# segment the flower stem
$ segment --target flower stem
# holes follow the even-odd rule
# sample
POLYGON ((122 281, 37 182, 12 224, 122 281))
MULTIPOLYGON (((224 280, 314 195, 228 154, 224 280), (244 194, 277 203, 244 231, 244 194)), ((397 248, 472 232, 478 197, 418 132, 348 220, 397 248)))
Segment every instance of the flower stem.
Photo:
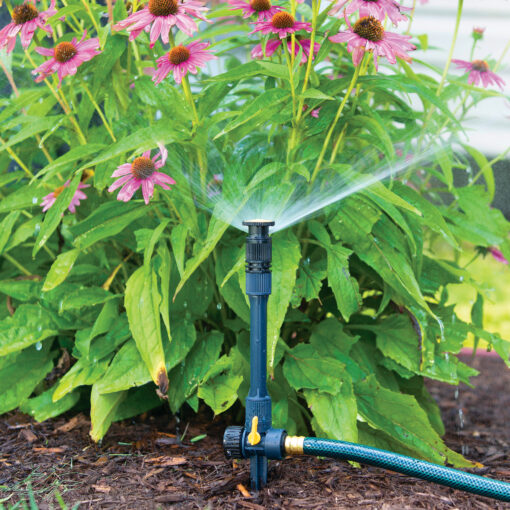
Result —
POLYGON ((85 83, 86 82, 82 82, 82 86, 89 98, 91 102, 94 106, 101 119, 113 142, 117 141, 112 130, 112 129, 109 124, 103 113, 99 107, 99 106, 93 97, 89 89, 85 83))
POLYGON ((407 29, 405 33, 408 34, 410 33, 413 20, 414 20, 414 16, 416 7, 416 0, 413 0, 412 8, 411 12, 409 16, 409 21, 407 29))
POLYGON ((89 4, 87 0, 82 0, 82 2, 90 18, 98 36, 99 36, 100 32, 100 29, 94 16, 92 12, 89 4))
POLYGON ((506 45, 500 57, 495 65, 494 70, 495 73, 498 70, 502 63, 504 58, 509 50, 510 50, 510 40, 509 40, 506 45))
MULTIPOLYGON (((439 97, 443 89, 449 69, 455 48, 459 30, 460 22, 461 17, 463 8, 463 0, 458 0, 456 20, 455 28, 449 53, 443 72, 438 88, 436 92, 436 96, 439 97)), ((432 112, 432 108, 430 114, 430 116, 432 112)))
POLYGON ((360 71, 362 63, 360 63, 355 69, 350 84, 342 101, 340 104, 333 122, 329 129, 320 154, 313 172, 310 183, 313 184, 316 178, 323 161, 325 153, 329 144, 331 137, 340 117, 343 110, 357 81, 360 71))
POLYGON ((2 256, 21 271, 24 274, 28 276, 32 276, 32 273, 14 258, 7 253, 3 253, 2 256))
POLYGON ((0 142, 5 150, 6 150, 11 157, 25 172, 29 177, 33 178, 34 176, 33 174, 23 162, 10 147, 6 146, 6 142, 0 136, 0 142))

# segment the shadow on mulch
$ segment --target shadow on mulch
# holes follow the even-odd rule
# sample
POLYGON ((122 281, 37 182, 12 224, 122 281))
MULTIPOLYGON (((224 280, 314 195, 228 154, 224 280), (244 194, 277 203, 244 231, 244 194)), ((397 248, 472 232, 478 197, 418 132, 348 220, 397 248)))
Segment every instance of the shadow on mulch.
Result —
MULTIPOLYGON (((175 435, 175 423, 162 423, 162 417, 150 416, 136 422, 128 421, 114 424, 101 445, 93 444, 88 436, 89 423, 83 415, 37 424, 24 415, 10 413, 0 421, 0 501, 11 506, 26 497, 29 484, 40 509, 60 508, 55 499, 56 489, 70 508, 79 503, 79 509, 205 509, 371 509, 485 509, 510 508, 510 505, 370 467, 356 469, 347 463, 301 457, 271 462, 269 487, 257 494, 247 494, 249 475, 247 463, 226 462, 221 446, 224 422, 190 424, 182 444, 175 435)), ((482 356, 472 363, 482 374, 474 380, 474 390, 463 385, 458 392, 449 385, 433 382, 428 386, 441 408, 447 431, 445 440, 451 448, 487 466, 478 473, 510 482, 510 468, 507 464, 509 454, 510 432, 506 422, 510 416, 510 372, 498 358, 482 356)))

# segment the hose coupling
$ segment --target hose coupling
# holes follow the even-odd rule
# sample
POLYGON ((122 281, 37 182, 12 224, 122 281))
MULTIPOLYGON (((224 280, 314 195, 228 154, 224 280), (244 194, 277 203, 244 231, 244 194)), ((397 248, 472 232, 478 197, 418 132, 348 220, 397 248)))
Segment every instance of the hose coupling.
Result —
POLYGON ((304 455, 304 442, 305 436, 292 436, 286 435, 284 446, 286 455, 304 455))

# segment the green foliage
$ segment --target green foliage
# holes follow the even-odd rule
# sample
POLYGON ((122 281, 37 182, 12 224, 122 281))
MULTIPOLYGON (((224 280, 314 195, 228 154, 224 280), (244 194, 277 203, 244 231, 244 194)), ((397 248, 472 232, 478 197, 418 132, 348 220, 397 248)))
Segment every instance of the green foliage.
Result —
MULTIPOLYGON (((464 466, 471 464, 443 444, 439 411, 424 384, 425 377, 456 385, 477 373, 456 358, 469 334, 493 348, 509 366, 510 343, 483 328, 483 308, 489 297, 485 285, 475 282, 458 255, 466 241, 477 246, 480 254, 497 247, 510 258, 509 224, 491 204, 495 189, 491 162, 475 148, 463 143, 463 122, 472 105, 501 94, 472 86, 452 74, 439 83, 432 65, 422 74, 402 58, 381 73, 367 57, 355 68, 345 45, 332 43, 327 36, 345 28, 344 21, 301 4, 297 14, 316 21, 315 40, 322 46, 314 60, 300 66, 302 48, 292 57, 280 47, 270 59, 242 61, 237 58, 257 42, 240 18, 236 27, 221 20, 233 13, 221 4, 208 17, 215 21, 199 34, 211 42, 223 72, 210 76, 205 70, 179 86, 170 75, 157 88, 143 70, 170 49, 158 40, 152 49, 144 30, 129 45, 125 32, 112 30, 103 3, 71 0, 48 20, 57 35, 71 41, 78 24, 99 40, 102 52, 63 80, 61 88, 53 74, 37 85, 26 66, 45 60, 29 46, 26 57, 18 46, 11 64, 18 91, 0 100, 0 187, 0 295, 7 305, 0 310, 0 414, 18 408, 41 422, 90 401, 91 437, 100 441, 112 423, 164 404, 174 414, 185 405, 197 412, 201 404, 216 414, 242 406, 249 390, 249 303, 245 295, 244 236, 235 226, 262 203, 261 215, 270 214, 291 226, 273 235, 273 285, 268 308, 268 387, 273 399, 273 423, 295 434, 309 432, 395 450, 430 460, 464 466), (157 185, 149 205, 141 201, 139 190, 127 204, 108 191, 115 169, 161 144, 170 152, 167 163, 157 170, 177 181, 170 191, 157 185), (459 319, 448 297, 450 286, 462 284, 476 289, 470 324, 459 319), (451 245, 457 256, 452 261, 435 252, 438 241, 451 245), (72 214, 69 209, 81 181, 87 196, 72 214), (51 192, 56 201, 44 214, 40 206, 51 192), (455 185, 460 172, 471 177, 465 187, 455 185), (307 212, 317 212, 316 218, 292 224, 307 212), (285 216, 302 206, 292 219, 285 216)), ((127 18, 125 2, 114 3, 114 22, 127 18)), ((190 44, 174 26, 177 44, 190 44)))

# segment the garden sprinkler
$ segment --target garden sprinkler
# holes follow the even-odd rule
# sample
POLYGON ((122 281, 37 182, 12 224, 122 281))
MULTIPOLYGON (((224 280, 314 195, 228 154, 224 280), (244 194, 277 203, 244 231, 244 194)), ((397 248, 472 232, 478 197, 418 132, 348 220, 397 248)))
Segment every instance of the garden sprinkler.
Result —
POLYGON ((257 219, 242 222, 248 229, 246 244, 246 291, 250 301, 250 389, 246 401, 245 426, 230 426, 225 431, 223 439, 224 452, 228 459, 250 459, 251 488, 257 491, 267 484, 268 459, 282 459, 285 455, 305 454, 358 462, 384 468, 454 488, 504 501, 510 502, 510 483, 483 477, 376 448, 343 441, 288 435, 285 430, 272 428, 271 411, 271 399, 267 391, 266 379, 267 373, 267 305, 271 289, 271 256, 272 248, 269 227, 274 226, 274 221, 257 219))

